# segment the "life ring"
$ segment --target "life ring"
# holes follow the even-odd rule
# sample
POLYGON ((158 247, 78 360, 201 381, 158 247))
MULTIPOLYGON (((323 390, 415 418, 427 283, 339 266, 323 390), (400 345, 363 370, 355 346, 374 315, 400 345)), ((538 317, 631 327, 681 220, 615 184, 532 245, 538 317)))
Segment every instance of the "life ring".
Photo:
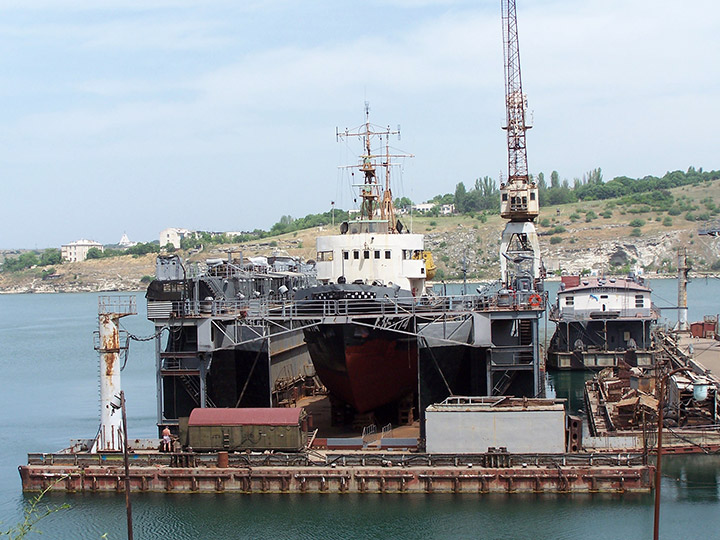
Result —
POLYGON ((528 301, 530 306, 535 308, 539 307, 542 303, 542 297, 538 294, 533 294, 529 297, 529 301, 528 301))

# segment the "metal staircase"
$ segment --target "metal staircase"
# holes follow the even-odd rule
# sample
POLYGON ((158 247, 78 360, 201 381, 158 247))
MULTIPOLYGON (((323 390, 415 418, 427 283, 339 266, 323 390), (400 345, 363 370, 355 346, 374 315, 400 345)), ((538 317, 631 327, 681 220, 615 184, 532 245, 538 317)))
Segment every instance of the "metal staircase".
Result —
POLYGON ((179 377, 188 393, 199 407, 217 407, 206 393, 205 404, 201 404, 200 395, 200 390, 199 381, 193 376, 185 375, 181 375, 179 377))

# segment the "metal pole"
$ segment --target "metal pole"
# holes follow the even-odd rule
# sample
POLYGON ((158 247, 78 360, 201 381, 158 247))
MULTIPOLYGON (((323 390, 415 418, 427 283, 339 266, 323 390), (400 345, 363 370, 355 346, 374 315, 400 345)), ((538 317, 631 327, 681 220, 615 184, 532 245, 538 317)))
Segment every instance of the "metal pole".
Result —
POLYGON ((660 500, 661 490, 661 467, 662 445, 663 423, 663 405, 665 390, 665 384, 668 378, 676 373, 689 371, 689 368, 683 368, 676 369, 661 377, 660 382, 660 392, 658 398, 658 422, 657 445, 656 470, 655 477, 655 492, 654 515, 654 525, 653 540, 659 540, 659 535, 660 500))
POLYGON ((120 391, 121 408, 122 412, 122 418, 124 441, 124 462, 125 476, 124 480, 125 486, 125 496, 127 520, 127 536, 128 540, 133 540, 132 511, 130 497, 130 481, 129 470, 128 447, 127 422, 124 391, 120 391))
POLYGON ((101 402, 100 415, 100 427, 97 439, 93 447, 93 451, 102 452, 122 452, 120 437, 121 419, 115 414, 116 410, 113 406, 113 402, 116 398, 121 385, 119 330, 118 323, 120 316, 116 313, 99 313, 99 329, 98 333, 100 342, 99 348, 100 356, 100 398, 101 402))

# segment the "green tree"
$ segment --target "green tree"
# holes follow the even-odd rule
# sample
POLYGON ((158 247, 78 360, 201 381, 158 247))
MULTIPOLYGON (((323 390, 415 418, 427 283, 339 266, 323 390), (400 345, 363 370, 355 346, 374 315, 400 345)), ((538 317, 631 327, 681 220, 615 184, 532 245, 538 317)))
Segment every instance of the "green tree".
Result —
POLYGON ((547 202, 547 193, 548 187, 545 178, 544 173, 540 172, 537 176, 538 199, 540 207, 546 206, 547 202))
POLYGON ((396 198, 394 201, 394 206, 397 208, 405 208, 410 207, 414 204, 413 203, 408 197, 399 197, 401 198, 396 198))
POLYGON ((465 187, 463 182, 459 182, 456 187, 454 197, 456 211, 459 213, 463 213, 466 211, 466 207, 467 201, 466 202, 467 195, 467 191, 465 187))
POLYGON ((86 257, 86 259, 98 259, 103 258, 104 254, 103 253, 99 248, 95 247, 91 247, 88 251, 86 257))
POLYGON ((559 174, 557 171, 553 170, 551 174, 551 183, 550 187, 553 188, 560 188, 560 183, 559 174))
POLYGON ((51 248, 44 250, 40 257, 40 262, 38 263, 42 266, 61 264, 62 260, 61 251, 55 248, 51 248))

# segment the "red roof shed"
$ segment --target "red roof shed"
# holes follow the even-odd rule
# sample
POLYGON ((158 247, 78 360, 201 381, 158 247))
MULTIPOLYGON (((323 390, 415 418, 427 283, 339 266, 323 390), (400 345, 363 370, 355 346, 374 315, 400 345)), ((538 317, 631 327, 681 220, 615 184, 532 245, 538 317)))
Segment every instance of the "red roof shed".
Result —
POLYGON ((250 425, 298 426, 303 408, 197 408, 192 410, 187 426, 250 425))

